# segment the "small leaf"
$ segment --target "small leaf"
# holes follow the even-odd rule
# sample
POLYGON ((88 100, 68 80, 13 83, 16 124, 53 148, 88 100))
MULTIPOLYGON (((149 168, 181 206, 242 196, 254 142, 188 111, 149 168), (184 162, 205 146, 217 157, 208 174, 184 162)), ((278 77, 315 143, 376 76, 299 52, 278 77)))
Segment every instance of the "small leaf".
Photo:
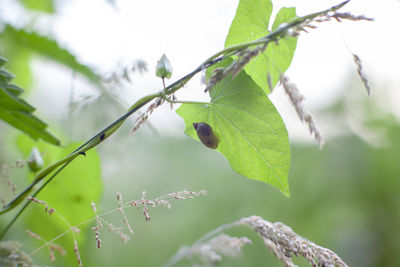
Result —
POLYGON ((207 123, 219 139, 219 144, 216 149, 225 156, 234 170, 249 178, 265 182, 278 188, 288 197, 289 191, 287 179, 290 162, 290 150, 286 128, 279 114, 262 89, 254 83, 250 77, 242 71, 234 80, 231 76, 226 77, 211 90, 211 101, 208 105, 200 104, 183 104, 176 112, 184 119, 186 127, 185 133, 194 139, 199 140, 193 124, 198 122, 207 123))
MULTIPOLYGON (((279 41, 278 45, 273 42, 268 44, 267 49, 261 54, 251 60, 244 68, 246 72, 266 93, 270 93, 274 89, 269 86, 275 87, 279 79, 280 73, 284 73, 289 66, 293 57, 297 42, 296 38, 288 36, 279 41)), ((270 0, 247 0, 245 1, 240 1, 235 17, 232 23, 225 43, 225 48, 234 45, 259 39, 269 34, 269 22, 272 11, 272 4, 270 0)), ((282 8, 277 14, 272 27, 273 31, 282 23, 287 22, 296 17, 295 8, 282 8)))

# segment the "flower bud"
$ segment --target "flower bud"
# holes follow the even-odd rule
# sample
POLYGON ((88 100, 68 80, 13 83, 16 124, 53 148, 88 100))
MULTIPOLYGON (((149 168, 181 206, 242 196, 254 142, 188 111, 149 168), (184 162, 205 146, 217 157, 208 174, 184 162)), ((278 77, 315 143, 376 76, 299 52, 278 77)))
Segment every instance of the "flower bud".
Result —
POLYGON ((170 63, 167 57, 166 57, 164 53, 163 55, 157 63, 156 70, 156 76, 162 78, 168 78, 168 80, 171 76, 173 71, 170 63))
POLYGON ((32 149, 29 157, 28 164, 29 167, 32 172, 36 172, 43 168, 44 164, 44 162, 38 149, 36 148, 38 147, 33 147, 33 149, 32 149))

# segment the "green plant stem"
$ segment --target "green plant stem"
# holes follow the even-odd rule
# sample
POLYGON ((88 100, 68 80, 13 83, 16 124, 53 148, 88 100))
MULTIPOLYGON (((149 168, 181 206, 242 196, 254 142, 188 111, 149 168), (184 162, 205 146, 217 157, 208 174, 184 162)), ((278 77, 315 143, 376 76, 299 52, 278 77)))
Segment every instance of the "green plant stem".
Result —
POLYGON ((209 103, 208 102, 190 101, 178 101, 172 100, 167 97, 165 93, 165 87, 166 89, 165 82, 164 78, 162 78, 162 79, 164 90, 163 89, 160 93, 162 98, 169 103, 178 104, 198 104, 209 105, 209 103))

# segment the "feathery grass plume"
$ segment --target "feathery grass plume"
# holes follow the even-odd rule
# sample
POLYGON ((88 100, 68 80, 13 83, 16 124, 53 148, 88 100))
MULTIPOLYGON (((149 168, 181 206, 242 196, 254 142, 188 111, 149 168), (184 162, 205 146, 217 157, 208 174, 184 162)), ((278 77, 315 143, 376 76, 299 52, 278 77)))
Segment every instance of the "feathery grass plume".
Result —
POLYGON ((330 250, 319 246, 294 233, 291 228, 279 222, 275 223, 271 223, 257 216, 250 216, 231 223, 222 225, 206 234, 200 238, 190 247, 181 247, 178 251, 163 267, 174 266, 183 259, 193 259, 195 255, 200 258, 208 266, 212 266, 221 261, 221 254, 226 256, 237 255, 243 245, 252 243, 246 238, 234 238, 219 234, 224 231, 242 225, 247 225, 260 235, 263 240, 266 247, 287 267, 297 267, 292 261, 292 256, 302 256, 314 267, 320 266, 339 267, 348 267, 340 257, 330 250))
POLYGON ((221 234, 206 242, 194 247, 190 248, 190 254, 187 256, 190 258, 199 258, 201 262, 207 266, 214 266, 218 263, 222 261, 222 256, 230 257, 232 258, 240 256, 242 247, 247 244, 251 244, 251 242, 248 238, 244 237, 239 238, 230 236, 225 234, 221 234))
POLYGON ((239 238, 230 236, 225 234, 220 234, 202 242, 195 242, 195 244, 190 247, 182 247, 169 262, 164 265, 164 267, 173 266, 177 263, 184 258, 191 261, 194 265, 199 266, 215 266, 223 260, 222 256, 234 258, 241 255, 241 250, 244 245, 251 244, 251 242, 248 238, 244 237, 239 238), (200 260, 201 265, 195 264, 200 260))
POLYGON ((13 241, 6 241, 4 242, 0 242, 0 266, 8 266, 29 267, 34 266, 32 258, 26 253, 22 250, 21 249, 21 244, 17 242, 13 241))
POLYGON ((306 111, 303 103, 304 97, 300 92, 295 84, 290 81, 286 75, 280 74, 280 83, 285 90, 286 93, 289 98, 292 105, 295 109, 301 121, 307 125, 309 129, 310 134, 313 135, 316 142, 321 149, 324 143, 322 134, 317 126, 313 117, 308 111, 306 111))
POLYGON ((362 68, 362 64, 361 60, 356 54, 352 53, 354 62, 357 66, 357 71, 360 78, 361 79, 364 86, 367 92, 368 96, 371 96, 371 89, 369 85, 368 81, 364 73, 362 68))
POLYGON ((263 240, 267 248, 271 250, 286 266, 295 266, 291 260, 292 255, 297 256, 302 256, 313 266, 322 266, 343 267, 348 266, 340 257, 330 250, 319 246, 312 242, 305 239, 297 234, 289 227, 279 222, 275 223, 271 223, 262 219, 261 217, 255 216, 249 216, 251 217, 240 219, 241 222, 250 226, 254 231, 258 233, 263 240))

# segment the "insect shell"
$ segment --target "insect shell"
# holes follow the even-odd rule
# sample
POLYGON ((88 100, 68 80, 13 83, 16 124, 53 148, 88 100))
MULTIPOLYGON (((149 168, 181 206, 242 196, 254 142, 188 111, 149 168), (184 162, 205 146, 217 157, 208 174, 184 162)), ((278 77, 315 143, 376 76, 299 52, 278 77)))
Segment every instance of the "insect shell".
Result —
POLYGON ((206 123, 193 123, 193 125, 201 142, 206 146, 212 149, 216 149, 218 146, 219 141, 217 137, 215 135, 211 127, 211 126, 206 123))

